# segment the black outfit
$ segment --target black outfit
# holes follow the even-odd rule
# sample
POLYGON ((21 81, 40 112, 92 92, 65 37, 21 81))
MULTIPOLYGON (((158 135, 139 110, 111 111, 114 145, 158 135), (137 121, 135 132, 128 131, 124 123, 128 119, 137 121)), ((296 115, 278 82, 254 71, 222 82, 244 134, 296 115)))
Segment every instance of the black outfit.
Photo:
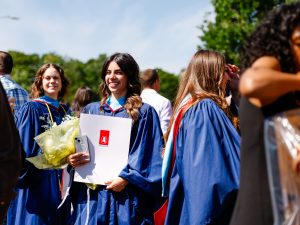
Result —
POLYGON ((4 217, 5 217, 7 209, 9 205, 10 200, 14 198, 15 196, 13 189, 17 181, 21 168, 21 153, 22 149, 18 131, 17 131, 12 113, 7 98, 6 94, 0 81, 0 108, 1 112, 0 121, 0 223, 1 225, 4 217))
POLYGON ((231 225, 269 225, 273 224, 273 216, 269 186, 265 153, 263 129, 264 127, 264 119, 269 116, 273 115, 277 113, 299 107, 296 100, 299 99, 295 93, 290 93, 279 98, 273 103, 262 108, 258 108, 251 104, 246 98, 242 97, 240 104, 240 113, 241 143, 241 168, 240 187, 234 212, 231 221, 231 225))

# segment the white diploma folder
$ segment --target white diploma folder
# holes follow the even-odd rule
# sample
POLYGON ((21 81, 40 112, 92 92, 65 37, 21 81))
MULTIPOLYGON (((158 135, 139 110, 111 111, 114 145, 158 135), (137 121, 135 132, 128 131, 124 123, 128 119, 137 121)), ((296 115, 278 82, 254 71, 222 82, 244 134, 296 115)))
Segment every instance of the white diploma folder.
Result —
POLYGON ((129 149, 132 120, 127 118, 112 117, 108 116, 87 114, 80 114, 80 133, 87 136, 90 156, 90 162, 82 166, 75 168, 74 181, 104 185, 104 182, 111 180, 117 177, 127 164, 128 160, 128 155, 129 149))

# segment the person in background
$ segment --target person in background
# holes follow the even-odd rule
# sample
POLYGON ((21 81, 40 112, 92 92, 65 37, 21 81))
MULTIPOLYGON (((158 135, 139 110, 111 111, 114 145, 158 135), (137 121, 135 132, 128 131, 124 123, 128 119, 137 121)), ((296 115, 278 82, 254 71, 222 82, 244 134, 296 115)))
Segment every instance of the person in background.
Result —
POLYGON ((18 132, 16 128, 13 116, 11 112, 11 109, 8 103, 6 94, 0 81, 0 106, 1 110, 0 123, 0 144, 1 148, 0 153, 0 224, 1 224, 6 215, 7 209, 11 200, 15 197, 14 187, 17 183, 17 179, 21 170, 21 156, 22 148, 18 132))
POLYGON ((168 137, 163 162, 163 195, 169 198, 166 212, 165 225, 178 224, 219 224, 225 225, 229 223, 239 185, 240 163, 240 154, 239 149, 240 137, 237 131, 237 125, 233 120, 230 110, 225 98, 225 89, 229 78, 225 72, 226 65, 224 56, 218 52, 207 50, 199 50, 194 55, 180 81, 179 87, 169 128, 167 133, 168 137))
MULTIPOLYGON (((7 224, 12 225, 31 225, 35 224, 44 225, 60 224, 65 225, 69 219, 70 209, 67 205, 63 208, 57 209, 61 201, 61 177, 62 171, 58 169, 50 169, 44 170, 35 168, 34 165, 24 159, 24 164, 16 186, 17 198, 11 202, 7 215, 7 224)), ((34 82, 31 89, 31 97, 33 100, 24 104, 20 109, 16 119, 16 123, 24 149, 24 158, 36 156, 41 154, 41 149, 33 138, 45 131, 46 127, 50 128, 55 123, 60 124, 64 116, 70 113, 69 108, 65 105, 60 103, 59 99, 63 98, 67 90, 68 82, 65 76, 62 68, 55 64, 48 63, 41 66, 37 71, 34 82)))
POLYGON ((96 94, 88 87, 85 86, 78 88, 76 92, 73 100, 71 106, 72 111, 74 112, 77 117, 79 117, 82 110, 86 105, 96 100, 96 94))
POLYGON ((240 77, 239 75, 240 69, 236 66, 231 64, 227 64, 225 68, 225 74, 226 72, 228 77, 229 77, 226 89, 226 100, 228 103, 230 107, 230 110, 233 116, 237 118, 238 118, 239 104, 240 100, 239 85, 239 81, 240 77))
MULTIPOLYGON (((100 87, 100 91, 102 95, 101 101, 88 104, 83 110, 82 113, 110 116, 124 118, 131 118, 133 122, 131 132, 128 160, 127 166, 120 172, 119 176, 103 185, 99 185, 95 190, 89 189, 85 183, 73 182, 70 190, 70 194, 74 208, 70 224, 103 224, 118 225, 153 224, 153 213, 160 206, 161 200, 161 150, 163 147, 163 137, 159 122, 158 116, 154 108, 147 104, 142 103, 140 96, 141 90, 141 85, 139 81, 139 66, 131 55, 126 53, 115 53, 106 59, 103 65, 101 75, 103 82, 100 87)), ((88 162, 87 156, 77 155, 80 153, 76 153, 69 156, 69 164, 75 168, 88 162)))
POLYGON ((241 171, 240 188, 235 208, 231 222, 231 225, 270 225, 274 223, 274 216, 272 212, 272 205, 266 161, 266 156, 264 144, 264 119, 277 113, 285 111, 290 109, 299 108, 300 72, 300 3, 294 3, 292 4, 284 4, 275 8, 269 12, 249 37, 245 45, 242 57, 243 63, 239 89, 242 96, 239 109, 240 117, 240 124, 242 140, 241 145, 241 171))
POLYGON ((8 53, 3 51, 0 51, 0 79, 3 86, 5 90, 10 103, 13 107, 13 110, 15 114, 16 115, 21 106, 25 103, 29 101, 29 96, 27 91, 18 84, 12 79, 11 74, 13 66, 13 60, 12 56, 8 53))
POLYGON ((166 98, 158 93, 160 89, 160 83, 159 76, 156 70, 152 69, 147 69, 140 74, 140 79, 143 89, 141 95, 143 102, 147 103, 153 107, 154 107, 156 111, 158 114, 160 121, 160 123, 163 133, 166 133, 169 123, 172 112, 172 106, 170 101, 166 98))

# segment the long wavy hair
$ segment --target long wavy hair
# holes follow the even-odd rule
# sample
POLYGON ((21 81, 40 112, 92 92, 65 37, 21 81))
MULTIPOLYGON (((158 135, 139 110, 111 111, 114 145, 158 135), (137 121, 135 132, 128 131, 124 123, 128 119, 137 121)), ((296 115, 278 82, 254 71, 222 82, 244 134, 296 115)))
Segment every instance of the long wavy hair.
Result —
POLYGON ((294 60, 294 56, 291 49, 290 39, 293 31, 300 23, 300 3, 295 3, 291 4, 284 4, 275 8, 269 12, 255 30, 250 36, 242 49, 241 59, 242 63, 242 70, 244 70, 252 65, 255 60, 263 56, 272 56, 278 59, 281 66, 282 72, 295 73, 296 71, 296 65, 294 60))
POLYGON ((126 102, 124 106, 128 114, 133 120, 133 121, 137 121, 139 114, 139 110, 142 105, 142 100, 140 96, 141 92, 141 85, 139 79, 139 67, 137 63, 131 55, 127 53, 115 53, 106 59, 103 65, 101 73, 102 83, 99 88, 102 96, 100 103, 101 107, 105 103, 107 99, 111 94, 111 93, 105 81, 105 78, 109 64, 113 61, 118 64, 123 73, 127 76, 128 80, 126 99, 126 102))
POLYGON ((65 76, 64 74, 64 70, 59 66, 56 64, 50 63, 46 63, 48 64, 43 64, 38 70, 35 76, 35 79, 31 87, 31 93, 30 95, 32 99, 37 98, 38 98, 44 95, 44 92, 42 84, 43 76, 46 70, 51 67, 55 69, 59 74, 62 82, 62 87, 58 95, 58 98, 61 99, 66 95, 69 82, 65 76))
POLYGON ((196 104, 203 99, 206 98, 212 99, 226 114, 237 128, 237 121, 233 119, 233 118, 230 112, 229 107, 225 99, 225 92, 224 88, 220 88, 223 84, 225 68, 226 63, 225 58, 221 53, 215 51, 205 50, 200 50, 195 53, 190 62, 188 66, 186 71, 182 74, 176 98, 175 99, 174 109, 170 124, 167 132, 165 138, 167 138, 169 134, 170 130, 175 118, 176 113, 179 109, 180 104, 187 94, 191 94, 192 98, 192 102, 191 107, 196 104))

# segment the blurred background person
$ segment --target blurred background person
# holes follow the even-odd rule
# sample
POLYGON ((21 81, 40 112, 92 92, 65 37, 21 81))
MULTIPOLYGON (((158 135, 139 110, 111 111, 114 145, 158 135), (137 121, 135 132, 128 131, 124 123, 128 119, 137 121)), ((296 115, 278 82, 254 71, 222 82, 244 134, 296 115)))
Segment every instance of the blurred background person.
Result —
POLYGON ((14 191, 14 186, 16 185, 19 174, 21 170, 21 156, 22 148, 18 132, 16 128, 13 116, 11 112, 11 109, 8 103, 6 94, 0 81, 0 106, 1 110, 0 123, 0 183, 0 224, 1 224, 6 215, 6 212, 10 202, 16 195, 14 191))
POLYGON ((164 134, 166 133, 169 123, 172 112, 172 106, 170 101, 166 98, 158 93, 160 89, 160 83, 159 76, 156 70, 152 69, 147 69, 141 73, 140 76, 140 80, 143 89, 141 95, 143 102, 144 102, 154 107, 159 117, 160 121, 161 128, 164 134))
POLYGON ((264 119, 277 113, 285 111, 290 109, 299 108, 300 94, 299 96, 300 84, 300 3, 284 4, 269 12, 249 37, 244 47, 242 58, 243 62, 242 68, 243 72, 240 81, 240 92, 242 96, 239 109, 240 117, 242 142, 241 140, 241 169, 240 188, 234 213, 232 218, 231 225, 271 225, 274 221, 274 216, 272 212, 272 206, 270 189, 266 161, 266 156, 264 144, 264 119))
POLYGON ((13 110, 16 115, 18 111, 23 104, 29 101, 29 97, 28 92, 24 89, 12 79, 11 74, 13 66, 13 60, 12 56, 8 53, 3 51, 0 51, 0 79, 4 89, 5 89, 8 98, 12 98, 13 99, 8 99, 13 107, 14 105, 13 110))
POLYGON ((79 117, 82 110, 86 105, 92 102, 97 100, 97 96, 89 87, 85 86, 78 88, 76 92, 73 100, 71 106, 72 111, 74 112, 77 117, 79 117))
POLYGON ((239 107, 240 97, 239 88, 239 84, 240 74, 239 76, 240 69, 236 66, 231 64, 227 64, 225 68, 225 73, 227 73, 228 79, 229 77, 226 89, 226 99, 230 107, 230 110, 233 116, 237 118, 238 116, 239 107))

